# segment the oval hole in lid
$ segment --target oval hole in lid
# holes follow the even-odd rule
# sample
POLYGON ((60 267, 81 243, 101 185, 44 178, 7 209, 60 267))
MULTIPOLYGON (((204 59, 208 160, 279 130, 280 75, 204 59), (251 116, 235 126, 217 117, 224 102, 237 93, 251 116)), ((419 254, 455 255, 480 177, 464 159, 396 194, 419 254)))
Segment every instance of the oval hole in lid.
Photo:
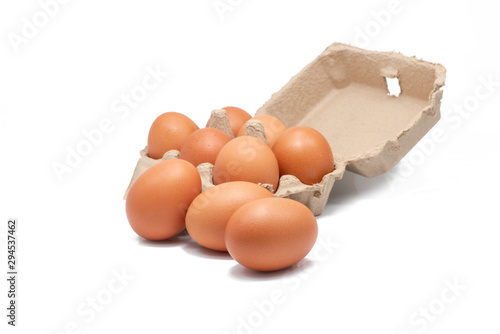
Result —
POLYGON ((393 78, 391 78, 385 77, 388 91, 387 95, 392 96, 398 97, 401 93, 401 88, 399 83, 399 79, 397 77, 393 78))

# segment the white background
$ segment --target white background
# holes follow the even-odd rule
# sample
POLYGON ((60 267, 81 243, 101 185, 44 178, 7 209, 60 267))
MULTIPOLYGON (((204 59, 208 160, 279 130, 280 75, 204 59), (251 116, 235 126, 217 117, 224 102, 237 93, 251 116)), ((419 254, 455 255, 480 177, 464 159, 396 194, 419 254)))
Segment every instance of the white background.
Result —
POLYGON ((2 333, 417 333, 500 333, 500 273, 498 147, 500 59, 498 14, 490 0, 465 1, 401 0, 395 11, 377 24, 374 14, 393 8, 388 0, 364 1, 228 1, 232 9, 219 16, 211 1, 117 1, 75 0, 59 6, 58 12, 16 49, 10 40, 42 9, 37 1, 3 1, 0 7, 0 154, 0 204, 2 269, 6 261, 6 220, 11 217, 18 217, 19 263, 18 328, 6 326, 7 280, 1 279, 2 333), (144 242, 129 228, 122 198, 153 120, 164 111, 178 111, 186 114, 203 127, 211 110, 228 105, 240 106, 253 114, 268 98, 329 45, 337 40, 375 50, 394 51, 442 64, 448 69, 442 108, 444 117, 426 137, 428 146, 418 145, 391 173, 371 179, 348 173, 335 185, 324 214, 318 217, 319 235, 315 250, 298 267, 272 274, 257 274, 243 268, 227 256, 200 248, 185 235, 163 243, 144 242), (52 167, 55 162, 65 163, 69 148, 75 149, 85 138, 83 132, 97 128, 103 119, 111 119, 114 128, 60 181, 52 167), (143 82, 148 67, 170 72, 161 84, 127 115, 113 112, 113 104, 143 82), (112 278, 123 270, 130 278, 123 287, 112 278), (106 304, 94 312, 87 304, 93 297, 106 304), (490 93, 479 78, 496 82, 490 93), (455 283, 461 286, 456 296, 446 288, 455 283), (265 301, 276 295, 282 296, 276 304, 265 301), (360 38, 359 31, 369 30, 368 38, 360 38), (437 142, 433 137, 437 128, 442 134, 437 142))

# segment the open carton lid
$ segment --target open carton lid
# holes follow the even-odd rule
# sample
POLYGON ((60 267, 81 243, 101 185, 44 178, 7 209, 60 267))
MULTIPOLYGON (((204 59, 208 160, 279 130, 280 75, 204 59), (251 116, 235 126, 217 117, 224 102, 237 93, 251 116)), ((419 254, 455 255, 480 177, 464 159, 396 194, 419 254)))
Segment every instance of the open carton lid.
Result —
POLYGON ((344 164, 348 170, 367 177, 373 177, 388 171, 398 163, 408 152, 432 127, 440 118, 440 104, 445 77, 445 69, 442 65, 426 62, 413 57, 408 57, 392 52, 374 52, 335 42, 312 62, 291 79, 281 90, 276 93, 257 111, 256 115, 268 114, 277 117, 289 127, 296 126, 309 126, 321 132, 327 139, 334 155, 337 169, 343 169, 344 164), (387 84, 386 78, 398 78, 401 91, 399 96, 390 95, 387 84))

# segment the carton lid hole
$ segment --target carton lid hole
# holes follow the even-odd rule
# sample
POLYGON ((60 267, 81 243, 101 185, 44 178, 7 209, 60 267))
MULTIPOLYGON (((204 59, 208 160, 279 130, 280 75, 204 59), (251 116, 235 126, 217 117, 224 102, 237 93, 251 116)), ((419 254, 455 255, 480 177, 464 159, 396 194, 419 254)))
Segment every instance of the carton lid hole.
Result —
POLYGON ((401 93, 401 88, 399 83, 399 79, 397 77, 393 78, 391 78, 385 77, 388 91, 387 95, 392 96, 398 97, 401 93))

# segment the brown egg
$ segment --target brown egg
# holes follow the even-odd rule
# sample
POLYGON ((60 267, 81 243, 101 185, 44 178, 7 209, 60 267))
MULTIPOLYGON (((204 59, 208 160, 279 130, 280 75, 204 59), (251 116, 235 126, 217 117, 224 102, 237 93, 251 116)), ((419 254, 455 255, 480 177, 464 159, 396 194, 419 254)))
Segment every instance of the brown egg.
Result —
MULTIPOLYGON (((245 122, 252 118, 251 115, 242 109, 237 107, 229 106, 230 107, 221 108, 225 110, 228 116, 232 131, 233 131, 234 136, 236 136, 241 127, 245 124, 245 122)), ((210 119, 205 126, 208 127, 210 122, 210 119)))
POLYGON ((221 251, 227 251, 224 240, 224 236, 226 225, 232 214, 243 205, 257 199, 274 197, 272 193, 261 186, 248 182, 238 181, 221 184, 211 188, 198 195, 191 204, 187 212, 186 219, 186 228, 192 238, 201 245, 210 249, 221 251))
POLYGON ((232 181, 246 181, 254 183, 271 184, 273 187, 273 191, 276 191, 279 179, 279 169, 277 161, 271 149, 262 141, 253 137, 248 136, 244 136, 233 139, 221 149, 214 165, 214 184, 219 184, 232 181))
POLYGON ((302 183, 310 185, 321 182, 323 176, 334 170, 334 158, 329 144, 323 135, 314 129, 309 127, 300 126, 290 128, 281 135, 273 146, 273 151, 278 161, 280 172, 280 176, 285 175, 295 175, 302 183))
POLYGON ((176 112, 167 112, 157 117, 151 126, 148 137, 148 156, 154 159, 161 159, 165 153, 170 150, 179 150, 186 139, 199 128, 191 119, 184 115, 176 112))
POLYGON ((193 164, 195 167, 202 163, 209 163, 214 164, 218 154, 222 147, 232 139, 229 135, 220 130, 213 128, 205 128, 196 131, 187 138, 180 150, 179 158, 187 161, 193 164))
MULTIPOLYGON (((274 144, 277 139, 283 132, 287 130, 287 126, 283 122, 277 118, 273 116, 267 115, 262 115, 251 118, 253 119, 260 120, 264 127, 265 132, 269 147, 273 147, 274 144)), ((245 126, 242 126, 239 131, 237 136, 239 137, 245 135, 245 126)))
POLYGON ((251 269, 261 271, 272 271, 286 268, 298 262, 308 254, 314 245, 317 238, 318 230, 316 219, 310 210, 304 205, 294 200, 281 198, 266 198, 253 201, 240 207, 231 217, 226 227, 225 234, 225 241, 229 253, 239 264, 251 269))
POLYGON ((126 211, 128 220, 132 228, 139 236, 151 240, 164 240, 179 234, 185 227, 185 215, 189 206, 196 196, 201 193, 201 178, 195 167, 187 161, 175 159, 162 161, 146 170, 132 185, 126 199, 126 211))

